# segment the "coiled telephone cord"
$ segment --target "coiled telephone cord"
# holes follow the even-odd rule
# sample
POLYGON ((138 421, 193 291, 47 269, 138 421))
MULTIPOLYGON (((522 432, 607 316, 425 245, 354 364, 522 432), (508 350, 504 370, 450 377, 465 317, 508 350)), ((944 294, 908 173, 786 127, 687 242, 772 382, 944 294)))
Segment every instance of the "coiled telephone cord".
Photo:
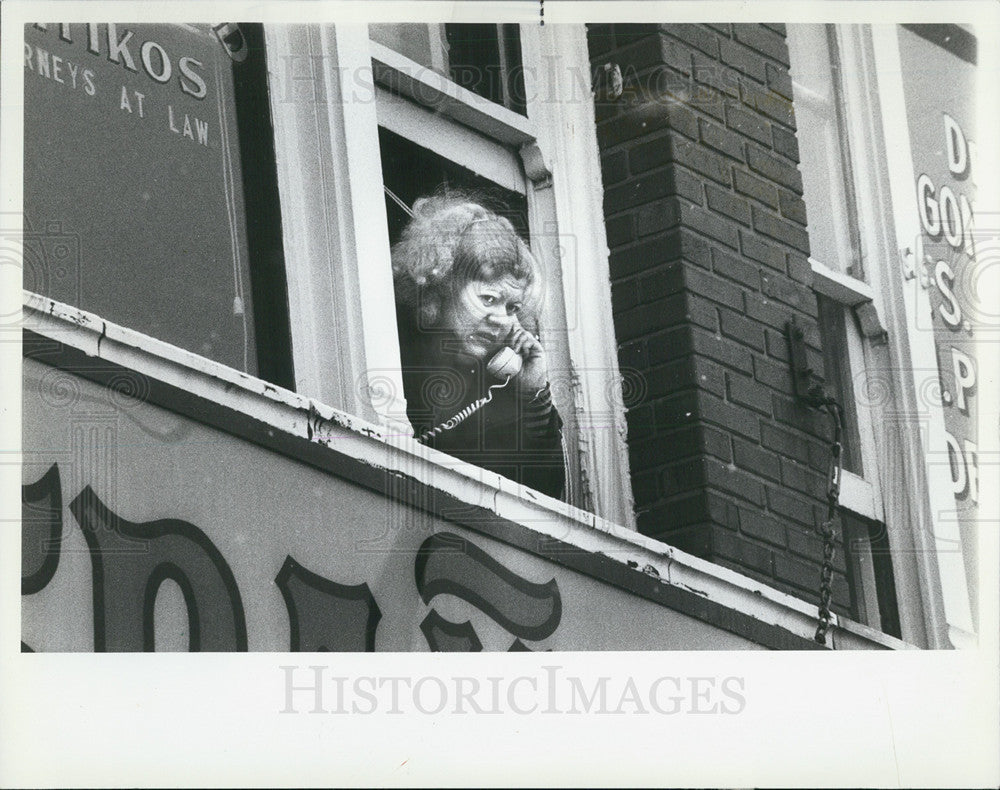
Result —
POLYGON ((512 378, 508 376, 504 382, 490 386, 486 395, 468 405, 452 417, 440 424, 426 431, 418 437, 418 441, 425 442, 429 439, 446 431, 454 428, 492 400, 494 389, 499 389, 506 386, 512 378))

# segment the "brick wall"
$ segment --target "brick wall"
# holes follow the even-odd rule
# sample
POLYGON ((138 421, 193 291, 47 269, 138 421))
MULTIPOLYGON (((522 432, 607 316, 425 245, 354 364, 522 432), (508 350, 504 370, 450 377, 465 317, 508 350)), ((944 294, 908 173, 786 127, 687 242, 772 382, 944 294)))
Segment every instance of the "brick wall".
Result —
MULTIPOLYGON (((601 25, 589 25, 588 38, 596 85, 595 110, 601 154, 615 321, 621 367, 645 376, 647 397, 628 412, 630 457, 639 528, 644 533, 812 601, 817 599, 822 544, 815 529, 824 517, 830 418, 795 401, 784 327, 793 316, 805 328, 812 355, 820 353, 816 301, 812 289, 787 50, 783 25, 601 25), (613 97, 606 63, 620 67, 624 94, 613 97)), ((849 612, 850 596, 841 546, 834 579, 835 609, 849 612)))

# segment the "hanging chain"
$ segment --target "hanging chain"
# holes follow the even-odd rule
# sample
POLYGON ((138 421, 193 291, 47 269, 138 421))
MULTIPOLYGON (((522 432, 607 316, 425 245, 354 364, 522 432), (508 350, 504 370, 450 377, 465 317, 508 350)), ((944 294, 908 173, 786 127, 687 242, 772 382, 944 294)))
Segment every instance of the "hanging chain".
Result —
POLYGON ((835 523, 839 501, 842 471, 842 426, 843 422, 841 406, 830 397, 822 404, 834 420, 834 437, 831 447, 831 456, 829 469, 827 495, 828 506, 827 517, 819 529, 823 540, 823 559, 820 581, 820 597, 817 628, 814 639, 818 644, 826 645, 826 636, 831 620, 830 602, 832 597, 832 581, 836 534, 835 523))

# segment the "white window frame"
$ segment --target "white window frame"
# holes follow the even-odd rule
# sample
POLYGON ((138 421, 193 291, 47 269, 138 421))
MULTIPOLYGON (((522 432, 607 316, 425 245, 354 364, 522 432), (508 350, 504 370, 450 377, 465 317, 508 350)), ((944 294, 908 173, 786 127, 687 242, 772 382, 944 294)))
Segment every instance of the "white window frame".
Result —
POLYGON ((562 376, 570 386, 554 388, 570 453, 571 503, 611 522, 634 529, 624 413, 612 319, 609 274, 597 142, 589 91, 589 59, 584 25, 521 26, 522 46, 528 102, 526 117, 464 89, 451 80, 370 39, 366 24, 265 26, 288 283, 297 390, 331 406, 410 434, 403 395, 398 344, 384 342, 395 335, 396 323, 377 130, 379 122, 434 150, 447 140, 449 160, 472 163, 487 148, 501 158, 516 149, 525 183, 506 182, 527 196, 533 251, 551 277, 542 319, 553 374, 562 376), (411 103, 387 93, 385 83, 419 101, 411 103), (572 240, 574 255, 561 257, 560 240, 572 240), (562 332, 567 316, 581 317, 562 332))
MULTIPOLYGON (((961 555, 955 552, 956 536, 944 535, 935 513, 945 512, 949 484, 942 469, 928 464, 927 449, 944 429, 941 409, 929 408, 918 400, 923 372, 937 369, 932 340, 912 324, 917 310, 929 311, 929 305, 913 304, 914 289, 905 287, 897 239, 919 238, 920 231, 912 184, 912 168, 895 26, 836 25, 835 29, 840 59, 843 115, 855 202, 854 209, 866 281, 858 280, 811 260, 815 291, 845 306, 858 320, 848 322, 847 340, 858 416, 864 479, 845 471, 841 499, 843 507, 886 524, 890 548, 903 641, 933 647, 970 644, 971 621, 961 555), (879 389, 885 397, 873 397, 872 389, 879 389)), ((862 590, 868 610, 872 612, 871 590, 862 590)))

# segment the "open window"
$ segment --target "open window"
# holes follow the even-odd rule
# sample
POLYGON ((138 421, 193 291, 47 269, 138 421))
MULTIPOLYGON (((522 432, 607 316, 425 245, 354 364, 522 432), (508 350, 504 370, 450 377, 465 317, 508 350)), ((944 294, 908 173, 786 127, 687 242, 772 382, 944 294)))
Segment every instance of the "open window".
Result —
POLYGON ((860 621, 900 637, 894 583, 885 532, 885 517, 873 418, 873 379, 866 373, 872 366, 870 345, 881 333, 868 268, 879 263, 861 232, 855 174, 847 125, 840 40, 834 25, 793 25, 787 27, 804 196, 807 210, 813 284, 816 293, 827 390, 844 409, 843 462, 840 503, 854 614, 860 621))
POLYGON ((589 92, 589 62, 583 25, 537 30, 535 26, 428 24, 353 26, 278 26, 266 28, 279 177, 282 205, 297 390, 344 411, 408 432, 397 343, 393 289, 389 249, 407 219, 404 210, 382 190, 387 187, 405 205, 445 184, 476 189, 503 206, 546 272, 546 293, 539 321, 549 361, 553 399, 563 418, 570 475, 569 502, 623 525, 634 523, 623 435, 624 416, 612 325, 597 150, 589 92), (547 70, 543 65, 557 51, 561 68, 547 70))

